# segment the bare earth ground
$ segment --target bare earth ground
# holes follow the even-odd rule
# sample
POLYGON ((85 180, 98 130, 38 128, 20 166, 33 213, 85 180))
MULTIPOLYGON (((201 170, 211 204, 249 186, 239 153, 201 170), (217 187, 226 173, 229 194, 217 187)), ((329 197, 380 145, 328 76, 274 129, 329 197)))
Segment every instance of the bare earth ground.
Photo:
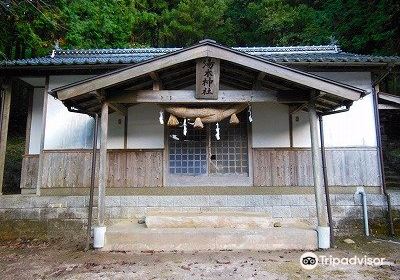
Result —
POLYGON ((373 257, 386 257, 387 264, 377 267, 342 265, 336 267, 319 265, 316 269, 309 271, 302 269, 299 263, 299 258, 303 251, 272 251, 268 252, 232 251, 184 253, 180 252, 145 252, 138 254, 127 252, 83 252, 81 246, 73 243, 59 242, 46 243, 34 241, 16 241, 0 244, 0 280, 17 279, 181 279, 345 279, 400 279, 400 243, 381 241, 375 239, 353 238, 356 244, 346 244, 341 240, 337 240, 337 248, 326 251, 315 252, 317 254, 338 257, 368 256, 373 257))

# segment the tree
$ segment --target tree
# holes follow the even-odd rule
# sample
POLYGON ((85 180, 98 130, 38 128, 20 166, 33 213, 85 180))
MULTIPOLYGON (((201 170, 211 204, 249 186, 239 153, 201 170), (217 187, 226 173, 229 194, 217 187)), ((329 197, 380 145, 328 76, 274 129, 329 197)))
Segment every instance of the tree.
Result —
POLYGON ((102 48, 129 47, 137 43, 133 40, 132 33, 132 27, 138 20, 138 14, 134 0, 103 0, 93 1, 81 0, 73 1, 63 0, 61 4, 61 11, 66 21, 66 25, 67 31, 64 36, 60 39, 63 46, 69 48, 102 48))
POLYGON ((161 40, 165 45, 172 46, 187 46, 195 43, 202 39, 210 38, 224 44, 231 45, 235 43, 234 32, 231 20, 227 15, 230 1, 224 0, 183 0, 174 8, 165 14, 165 24, 162 29, 160 34, 161 40))

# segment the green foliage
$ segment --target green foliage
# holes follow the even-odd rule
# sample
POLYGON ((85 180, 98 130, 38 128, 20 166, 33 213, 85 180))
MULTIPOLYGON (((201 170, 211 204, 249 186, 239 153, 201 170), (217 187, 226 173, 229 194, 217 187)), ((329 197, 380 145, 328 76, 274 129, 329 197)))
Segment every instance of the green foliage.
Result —
POLYGON ((322 9, 319 13, 324 17, 321 23, 322 28, 329 30, 341 44, 344 49, 358 53, 395 54, 400 54, 400 2, 396 0, 382 0, 378 1, 354 0, 330 0, 323 3, 322 9))
POLYGON ((17 58, 48 54, 58 39, 62 48, 108 48, 146 46, 187 46, 205 38, 212 38, 223 44, 236 46, 322 44, 330 43, 332 38, 336 38, 345 50, 359 53, 400 54, 400 2, 395 0, 211 0, 77 0, 72 1, 66 0, 0 0, 0 52, 7 58, 17 58))
POLYGON ((183 0, 175 7, 168 12, 165 13, 165 24, 161 31, 161 38, 165 45, 185 46, 193 44, 204 38, 212 38, 219 42, 223 42, 224 44, 231 45, 235 43, 235 40, 233 36, 234 30, 231 18, 227 17, 227 13, 229 9, 229 1, 223 0, 183 0))
POLYGON ((5 164, 4 183, 4 194, 10 193, 14 193, 19 190, 20 182, 20 177, 22 165, 22 155, 24 154, 25 144, 25 137, 8 137, 7 143, 6 158, 5 164))
POLYGON ((99 48, 122 47, 127 47, 131 46, 131 38, 132 26, 134 26, 138 18, 136 8, 133 0, 103 0, 93 1, 81 0, 73 1, 63 0, 61 3, 61 12, 66 21, 66 29, 68 30, 60 40, 60 43, 67 48, 99 48))
POLYGON ((280 0, 264 0, 259 3, 250 3, 248 7, 251 12, 251 18, 258 19, 258 25, 254 32, 261 37, 258 37, 259 41, 253 43, 270 42, 271 45, 296 45, 300 43, 303 44, 316 44, 327 43, 330 33, 325 30, 320 29, 318 25, 318 18, 319 16, 316 10, 304 4, 294 5, 288 4, 288 1, 280 0))

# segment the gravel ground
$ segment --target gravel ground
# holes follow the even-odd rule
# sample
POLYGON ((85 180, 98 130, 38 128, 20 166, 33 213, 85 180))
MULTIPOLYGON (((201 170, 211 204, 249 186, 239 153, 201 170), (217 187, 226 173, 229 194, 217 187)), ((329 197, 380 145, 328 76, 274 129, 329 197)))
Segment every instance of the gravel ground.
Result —
POLYGON ((326 251, 314 252, 318 255, 324 255, 336 257, 350 257, 356 256, 381 257, 386 258, 386 263, 381 266, 342 265, 334 266, 319 265, 313 270, 305 270, 300 267, 299 257, 305 252, 299 251, 271 251, 267 252, 253 251, 229 251, 184 253, 180 252, 144 252, 140 253, 120 252, 83 252, 81 246, 71 243, 53 241, 48 243, 19 240, 0 244, 0 280, 27 279, 192 279, 337 279, 400 279, 400 243, 381 241, 374 239, 353 238, 355 244, 347 244, 338 239, 336 248, 326 251))

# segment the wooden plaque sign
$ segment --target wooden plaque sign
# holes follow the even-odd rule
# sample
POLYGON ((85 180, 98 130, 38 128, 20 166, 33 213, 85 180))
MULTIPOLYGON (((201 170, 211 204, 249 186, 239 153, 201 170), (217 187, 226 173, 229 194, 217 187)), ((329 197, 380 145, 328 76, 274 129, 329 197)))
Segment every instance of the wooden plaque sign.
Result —
POLYGON ((197 60, 196 65, 196 90, 195 97, 199 99, 218 99, 219 84, 220 70, 220 60, 214 58, 206 57, 197 60))

